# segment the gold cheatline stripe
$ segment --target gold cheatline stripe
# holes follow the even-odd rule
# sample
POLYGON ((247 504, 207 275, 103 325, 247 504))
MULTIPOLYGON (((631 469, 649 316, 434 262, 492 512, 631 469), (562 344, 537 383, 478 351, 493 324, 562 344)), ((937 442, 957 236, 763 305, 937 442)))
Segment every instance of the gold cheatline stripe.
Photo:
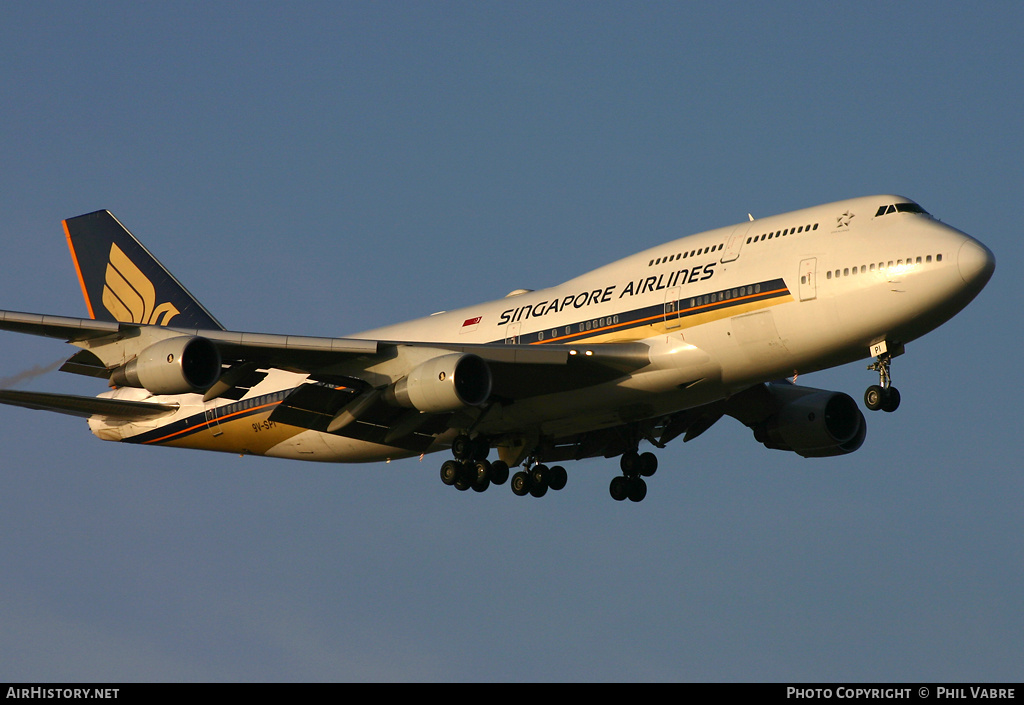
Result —
MULTIPOLYGON (((664 313, 657 315, 597 328, 582 332, 568 334, 530 343, 532 345, 543 343, 547 344, 568 338, 576 337, 584 333, 591 334, 597 334, 603 331, 609 331, 613 329, 642 324, 647 321, 664 320, 667 314, 664 313)), ((729 299, 729 303, 741 301, 745 299, 764 297, 771 295, 788 292, 788 288, 784 288, 773 290, 773 291, 751 294, 733 299, 729 299)), ((676 318, 680 318, 683 313, 719 305, 724 302, 719 301, 679 310, 676 312, 676 318)))
POLYGON ((269 407, 276 406, 282 402, 272 402, 248 409, 242 409, 227 415, 223 417, 205 421, 200 425, 175 432, 159 438, 143 441, 143 444, 150 444, 159 443, 182 435, 182 434, 198 432, 205 427, 209 427, 214 421, 219 424, 235 416, 245 413, 252 412, 269 407))

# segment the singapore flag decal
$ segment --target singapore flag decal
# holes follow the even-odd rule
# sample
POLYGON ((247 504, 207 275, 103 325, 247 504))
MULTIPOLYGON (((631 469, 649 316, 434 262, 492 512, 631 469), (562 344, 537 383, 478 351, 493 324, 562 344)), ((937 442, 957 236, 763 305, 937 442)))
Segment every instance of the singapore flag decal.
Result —
POLYGON ((466 319, 462 325, 460 332, 460 334, 463 334, 476 331, 482 319, 481 315, 473 318, 466 319))

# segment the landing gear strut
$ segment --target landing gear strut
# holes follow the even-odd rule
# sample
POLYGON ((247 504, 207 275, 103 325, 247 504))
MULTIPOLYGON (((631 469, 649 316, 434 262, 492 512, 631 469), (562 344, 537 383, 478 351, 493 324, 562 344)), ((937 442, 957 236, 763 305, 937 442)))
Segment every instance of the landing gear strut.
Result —
POLYGON ((634 450, 624 452, 620 458, 620 468, 623 474, 612 479, 608 490, 615 501, 629 500, 635 502, 643 501, 647 493, 647 486, 644 477, 650 477, 656 472, 658 465, 657 457, 653 453, 647 452, 641 454, 634 450))
POLYGON ((873 411, 882 410, 886 412, 893 412, 899 407, 901 398, 898 390, 892 385, 890 372, 891 356, 887 351, 876 356, 876 362, 867 368, 879 372, 879 384, 868 387, 865 393, 864 400, 866 407, 873 411))

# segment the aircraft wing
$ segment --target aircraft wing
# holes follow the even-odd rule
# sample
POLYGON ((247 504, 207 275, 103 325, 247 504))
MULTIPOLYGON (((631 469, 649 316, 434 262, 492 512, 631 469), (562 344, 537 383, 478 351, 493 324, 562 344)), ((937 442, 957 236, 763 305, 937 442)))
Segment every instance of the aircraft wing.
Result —
POLYGON ((154 419, 174 413, 178 409, 178 404, 169 404, 100 398, 58 394, 9 390, 0 390, 0 403, 32 409, 51 411, 82 417, 102 416, 110 418, 133 421, 154 419))
MULTIPOLYGON (((196 336, 214 344, 225 367, 220 379, 206 394, 207 400, 229 393, 236 381, 258 369, 275 368, 308 374, 312 382, 347 391, 332 393, 307 389, 311 384, 302 384, 282 406, 276 418, 294 425, 381 441, 407 426, 405 410, 369 394, 405 377, 426 360, 455 353, 469 353, 485 360, 491 376, 491 399, 505 402, 577 389, 614 380, 649 364, 648 347, 642 344, 539 345, 461 344, 295 336, 214 330, 192 330, 162 326, 0 311, 0 329, 61 339, 84 348, 65 363, 61 370, 108 379, 115 367, 141 353, 145 346, 175 337, 196 336)), ((89 416, 98 412, 123 418, 150 417, 165 412, 151 405, 138 406, 124 402, 115 408, 111 399, 92 407, 74 397, 17 396, 11 391, 0 402, 89 416)), ((440 432, 451 412, 431 414, 431 422, 415 417, 419 434, 440 432)))

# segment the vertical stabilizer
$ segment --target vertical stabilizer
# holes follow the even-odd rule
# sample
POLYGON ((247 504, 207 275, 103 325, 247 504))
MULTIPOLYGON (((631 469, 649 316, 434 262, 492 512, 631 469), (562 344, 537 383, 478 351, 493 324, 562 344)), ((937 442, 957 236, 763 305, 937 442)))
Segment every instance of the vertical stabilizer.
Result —
POLYGON ((154 325, 170 325, 177 328, 214 329, 224 330, 222 326, 109 211, 102 210, 64 220, 63 225, 90 317, 97 320, 154 325))

